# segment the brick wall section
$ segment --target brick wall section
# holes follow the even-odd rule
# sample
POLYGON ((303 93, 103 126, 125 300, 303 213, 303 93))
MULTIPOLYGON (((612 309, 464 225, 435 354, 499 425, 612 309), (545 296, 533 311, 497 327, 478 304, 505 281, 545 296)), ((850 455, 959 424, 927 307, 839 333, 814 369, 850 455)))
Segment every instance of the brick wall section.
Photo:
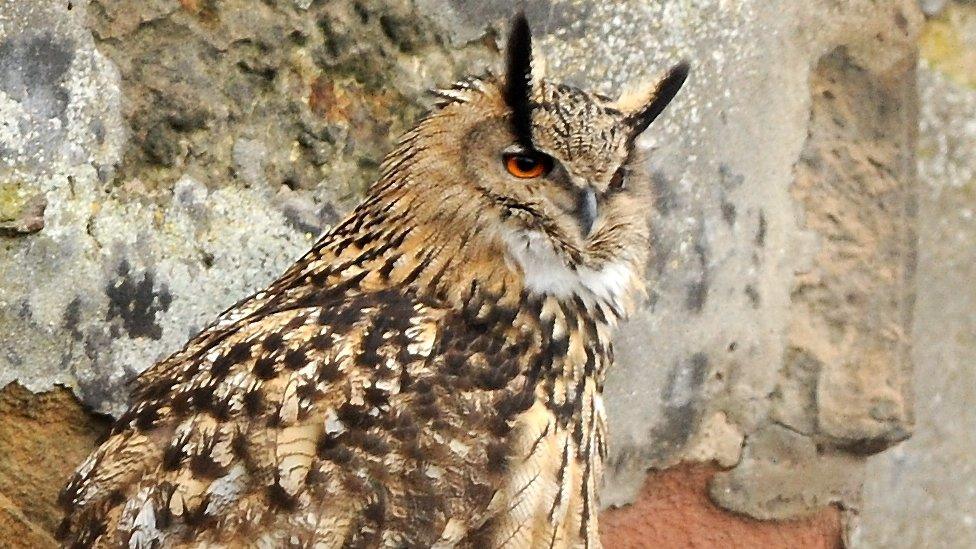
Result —
POLYGON ((719 468, 708 464, 683 464, 664 471, 649 473, 636 502, 628 506, 607 510, 601 515, 602 539, 606 549, 632 549, 652 547, 658 549, 697 548, 781 548, 836 549, 843 546, 840 511, 831 506, 807 518, 784 521, 760 521, 722 509, 714 504, 708 495, 708 484, 719 468))

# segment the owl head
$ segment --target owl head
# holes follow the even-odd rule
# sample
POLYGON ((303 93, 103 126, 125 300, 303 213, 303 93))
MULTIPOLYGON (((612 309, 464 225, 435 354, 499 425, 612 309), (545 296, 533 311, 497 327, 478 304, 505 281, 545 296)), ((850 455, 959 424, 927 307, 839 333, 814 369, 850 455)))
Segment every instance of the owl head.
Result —
POLYGON ((597 299, 613 303, 639 283, 649 249, 647 215, 650 203, 635 141, 675 97, 688 75, 688 65, 676 64, 658 84, 619 101, 548 80, 533 72, 531 33, 524 15, 516 16, 508 39, 505 75, 465 79, 449 89, 435 91, 440 100, 435 110, 403 138, 399 148, 386 160, 384 180, 409 180, 418 219, 440 228, 441 238, 465 239, 464 246, 489 250, 520 276, 524 288, 529 292, 565 298, 597 299))

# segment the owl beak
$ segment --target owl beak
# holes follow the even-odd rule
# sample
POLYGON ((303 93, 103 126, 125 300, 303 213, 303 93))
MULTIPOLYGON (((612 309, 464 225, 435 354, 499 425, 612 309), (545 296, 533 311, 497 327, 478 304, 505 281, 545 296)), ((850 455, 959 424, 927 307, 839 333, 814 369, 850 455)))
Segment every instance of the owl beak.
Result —
POLYGON ((592 230, 598 215, 598 211, 596 194, 592 188, 587 187, 579 191, 577 198, 577 218, 579 222, 582 235, 587 238, 592 230))

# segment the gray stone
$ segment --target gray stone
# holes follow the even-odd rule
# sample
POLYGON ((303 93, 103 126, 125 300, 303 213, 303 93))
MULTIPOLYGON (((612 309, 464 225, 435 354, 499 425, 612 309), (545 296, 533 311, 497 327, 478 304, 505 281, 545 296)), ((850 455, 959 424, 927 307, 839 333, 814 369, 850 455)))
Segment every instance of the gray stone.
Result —
POLYGON ((770 425, 752 433, 744 452, 742 463, 729 474, 718 476, 710 487, 712 498, 722 505, 761 519, 787 519, 807 515, 812 511, 833 504, 844 504, 858 501, 864 461, 847 452, 820 449, 808 435, 795 432, 778 425, 770 425))
POLYGON ((928 16, 933 16, 937 15, 944 10, 949 0, 919 0, 919 5, 924 14, 928 16))
POLYGON ((917 369, 915 390, 917 421, 916 434, 907 442, 868 461, 860 526, 854 537, 857 546, 898 549, 928 546, 976 547, 976 425, 976 393, 973 381, 976 370, 976 121, 976 90, 953 83, 949 77, 924 66, 919 73, 921 100, 919 159, 919 244, 918 297, 913 330, 913 356, 917 369))

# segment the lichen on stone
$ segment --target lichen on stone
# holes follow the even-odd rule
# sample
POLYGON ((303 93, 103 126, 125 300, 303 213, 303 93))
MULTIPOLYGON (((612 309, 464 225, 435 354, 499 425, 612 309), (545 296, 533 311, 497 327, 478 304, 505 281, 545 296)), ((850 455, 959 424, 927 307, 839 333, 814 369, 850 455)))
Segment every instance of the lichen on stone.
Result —
POLYGON ((971 88, 976 88, 976 5, 956 2, 951 2, 932 19, 927 22, 919 39, 920 53, 934 68, 946 74, 955 81, 971 88))

